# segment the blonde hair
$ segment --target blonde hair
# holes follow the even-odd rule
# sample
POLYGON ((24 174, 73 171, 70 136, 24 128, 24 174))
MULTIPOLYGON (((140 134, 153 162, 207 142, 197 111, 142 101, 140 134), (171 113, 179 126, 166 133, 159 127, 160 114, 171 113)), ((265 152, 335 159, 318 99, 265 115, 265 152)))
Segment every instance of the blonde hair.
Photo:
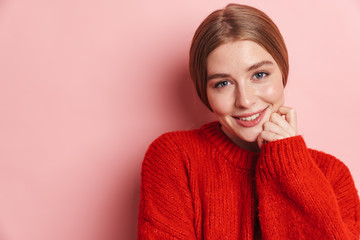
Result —
POLYGON ((204 104, 211 110, 207 95, 207 58, 211 51, 224 43, 237 40, 248 40, 256 42, 270 53, 278 65, 281 72, 284 86, 286 85, 289 71, 288 56, 286 45, 279 30, 273 21, 263 12, 251 6, 236 4, 229 4, 223 9, 217 10, 213 12, 200 24, 195 33, 191 44, 190 51, 189 68, 191 77, 195 85, 198 95, 204 104))

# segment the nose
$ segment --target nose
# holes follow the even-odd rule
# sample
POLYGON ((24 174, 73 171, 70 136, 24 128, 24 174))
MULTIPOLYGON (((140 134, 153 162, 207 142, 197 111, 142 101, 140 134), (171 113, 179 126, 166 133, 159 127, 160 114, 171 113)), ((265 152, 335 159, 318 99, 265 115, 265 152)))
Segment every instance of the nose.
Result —
POLYGON ((235 102, 236 107, 244 108, 248 108, 256 102, 256 92, 254 88, 246 84, 242 84, 241 86, 237 86, 237 88, 235 102))

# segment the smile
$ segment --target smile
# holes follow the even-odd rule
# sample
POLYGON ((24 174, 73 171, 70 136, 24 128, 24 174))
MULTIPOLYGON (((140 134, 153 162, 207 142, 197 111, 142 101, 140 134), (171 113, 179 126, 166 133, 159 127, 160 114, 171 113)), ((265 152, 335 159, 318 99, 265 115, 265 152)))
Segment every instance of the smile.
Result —
MULTIPOLYGON (((239 117, 237 118, 241 120, 244 121, 250 121, 254 120, 260 116, 260 113, 258 113, 251 116, 247 117, 239 117)), ((236 118, 238 117, 234 117, 236 118)))
POLYGON ((260 111, 253 113, 245 114, 237 116, 233 116, 233 117, 239 125, 243 126, 244 127, 253 127, 260 123, 267 109, 267 106, 266 108, 260 111))

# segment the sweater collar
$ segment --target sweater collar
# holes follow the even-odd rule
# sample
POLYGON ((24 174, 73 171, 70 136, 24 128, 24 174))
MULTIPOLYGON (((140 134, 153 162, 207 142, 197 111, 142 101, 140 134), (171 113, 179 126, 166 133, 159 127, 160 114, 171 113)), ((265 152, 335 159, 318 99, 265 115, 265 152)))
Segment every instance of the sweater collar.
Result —
POLYGON ((253 152, 239 147, 229 138, 225 135, 221 129, 221 126, 219 122, 215 121, 215 122, 208 123, 202 126, 201 129, 211 143, 227 160, 231 164, 237 169, 241 169, 254 170, 256 163, 260 153, 253 152))

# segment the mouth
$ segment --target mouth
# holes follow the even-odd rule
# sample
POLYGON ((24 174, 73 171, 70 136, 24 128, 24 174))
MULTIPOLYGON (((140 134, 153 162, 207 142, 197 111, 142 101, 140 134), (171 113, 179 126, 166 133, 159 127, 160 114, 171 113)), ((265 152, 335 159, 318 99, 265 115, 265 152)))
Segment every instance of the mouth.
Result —
POLYGON ((260 113, 257 113, 248 117, 235 117, 233 118, 238 119, 244 121, 252 121, 259 117, 260 115, 260 113))
POLYGON ((245 127, 252 127, 257 125, 262 119, 264 115, 264 114, 268 107, 266 107, 266 108, 260 111, 253 113, 240 115, 238 116, 232 116, 239 124, 245 127))

